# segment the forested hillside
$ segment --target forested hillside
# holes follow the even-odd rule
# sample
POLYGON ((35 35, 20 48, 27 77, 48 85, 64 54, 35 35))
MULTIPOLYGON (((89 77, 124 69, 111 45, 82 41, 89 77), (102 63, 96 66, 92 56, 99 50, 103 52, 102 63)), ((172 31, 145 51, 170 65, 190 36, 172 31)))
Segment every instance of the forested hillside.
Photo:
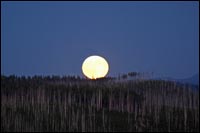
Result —
POLYGON ((95 80, 87 80, 72 76, 65 77, 53 76, 45 76, 47 77, 37 76, 31 77, 1 76, 1 131, 66 131, 101 131, 105 132, 110 131, 168 131, 199 132, 199 86, 196 86, 197 89, 192 89, 187 85, 181 85, 174 82, 169 82, 158 80, 129 80, 121 82, 118 80, 111 78, 95 80))

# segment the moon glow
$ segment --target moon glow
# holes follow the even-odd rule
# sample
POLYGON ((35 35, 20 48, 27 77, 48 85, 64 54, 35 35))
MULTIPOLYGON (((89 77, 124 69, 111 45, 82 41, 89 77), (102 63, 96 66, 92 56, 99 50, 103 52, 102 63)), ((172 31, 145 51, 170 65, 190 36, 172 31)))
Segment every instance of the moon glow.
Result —
POLYGON ((108 72, 109 68, 108 62, 102 57, 101 56, 93 55, 94 56, 90 56, 85 59, 82 65, 82 69, 83 73, 87 78, 91 79, 95 79, 105 77, 108 72))

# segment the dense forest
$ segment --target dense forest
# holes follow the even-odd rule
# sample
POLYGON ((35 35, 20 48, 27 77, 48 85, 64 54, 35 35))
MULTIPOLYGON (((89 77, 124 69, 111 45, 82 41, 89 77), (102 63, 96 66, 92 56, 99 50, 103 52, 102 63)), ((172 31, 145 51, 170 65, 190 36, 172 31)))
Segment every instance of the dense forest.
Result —
POLYGON ((55 131, 86 131, 90 132, 97 131, 109 132, 113 131, 136 132, 144 131, 151 132, 160 132, 165 131, 170 132, 174 131, 191 132, 199 132, 199 86, 193 86, 180 84, 173 82, 158 80, 144 80, 140 79, 134 80, 119 80, 115 78, 106 78, 95 80, 90 80, 72 76, 58 77, 60 76, 48 76, 18 77, 13 75, 9 76, 5 76, 1 75, 1 132, 24 131, 52 132, 55 131))

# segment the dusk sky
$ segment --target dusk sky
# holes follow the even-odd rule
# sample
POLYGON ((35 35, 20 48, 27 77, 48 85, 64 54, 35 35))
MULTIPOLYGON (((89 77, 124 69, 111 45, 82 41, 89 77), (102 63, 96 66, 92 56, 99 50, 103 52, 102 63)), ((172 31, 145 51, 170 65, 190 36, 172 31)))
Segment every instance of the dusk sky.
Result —
POLYGON ((76 75, 83 76, 81 68, 83 62, 85 58, 91 55, 99 55, 103 57, 108 61, 110 69, 107 76, 116 76, 120 73, 125 73, 134 71, 139 72, 153 72, 157 75, 178 78, 182 78, 189 77, 199 72, 199 2, 104 2, 99 2, 94 2, 1 2, 1 74, 8 75, 12 74, 29 76, 36 75, 76 75))

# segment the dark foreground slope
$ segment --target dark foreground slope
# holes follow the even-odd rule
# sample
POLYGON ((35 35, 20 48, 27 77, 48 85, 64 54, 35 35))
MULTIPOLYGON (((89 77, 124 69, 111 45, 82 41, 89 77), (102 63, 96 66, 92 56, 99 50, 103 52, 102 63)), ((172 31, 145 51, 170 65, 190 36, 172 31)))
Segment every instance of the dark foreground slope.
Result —
POLYGON ((161 131, 180 131, 199 132, 199 89, 192 89, 188 86, 181 86, 171 82, 151 80, 145 81, 125 81, 121 82, 109 79, 105 80, 101 80, 91 81, 73 77, 67 77, 63 78, 55 77, 34 77, 30 78, 10 76, 10 77, 1 76, 1 131, 82 131, 161 131))

